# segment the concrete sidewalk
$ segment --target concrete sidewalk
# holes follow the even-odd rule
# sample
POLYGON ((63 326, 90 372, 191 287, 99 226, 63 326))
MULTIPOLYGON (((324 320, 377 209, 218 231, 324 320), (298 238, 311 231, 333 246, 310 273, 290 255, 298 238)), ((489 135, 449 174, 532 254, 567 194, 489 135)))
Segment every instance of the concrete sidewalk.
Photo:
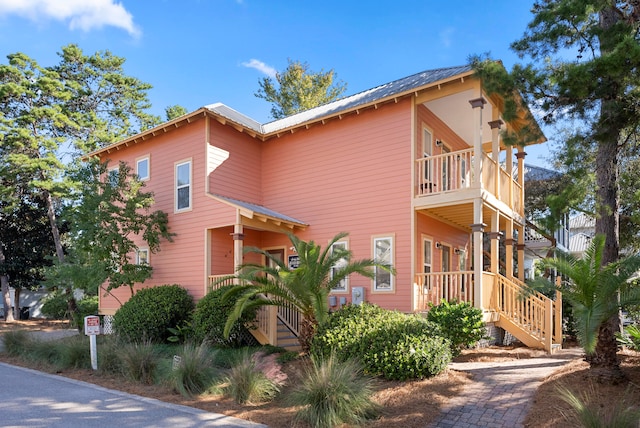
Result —
POLYGON ((254 428, 266 426, 219 414, 211 413, 189 407, 166 403, 156 400, 108 389, 87 383, 6 364, 0 362, 0 377, 5 387, 0 388, 0 419, 3 427, 55 428, 108 427, 219 427, 235 428, 239 427, 254 428))
POLYGON ((583 350, 576 348, 572 348, 559 351, 551 356, 500 362, 455 363, 449 364, 450 369, 471 373, 473 383, 464 389, 463 393, 452 399, 442 410, 440 417, 428 426, 433 427, 480 428, 490 427, 497 428, 513 428, 522 427, 537 388, 545 378, 570 361, 583 356, 583 350))

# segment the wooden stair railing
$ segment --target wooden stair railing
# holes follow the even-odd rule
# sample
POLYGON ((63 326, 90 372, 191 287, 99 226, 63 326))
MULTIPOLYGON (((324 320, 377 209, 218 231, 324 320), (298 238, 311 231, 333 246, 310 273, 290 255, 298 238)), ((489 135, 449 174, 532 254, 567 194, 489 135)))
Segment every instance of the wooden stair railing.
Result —
POLYGON ((558 291, 554 300, 540 293, 527 291, 526 285, 515 279, 509 279, 500 275, 496 275, 490 302, 491 309, 500 314, 496 325, 506 330, 527 346, 544 349, 551 354, 557 345, 562 343, 562 296, 558 291))
MULTIPOLYGON (((278 325, 284 326, 296 339, 299 335, 300 322, 302 317, 299 311, 292 305, 285 302, 283 306, 264 306, 258 309, 253 326, 249 330, 254 337, 263 345, 268 344, 275 346, 282 346, 279 342, 278 325)), ((235 277, 215 285, 221 278, 229 278, 231 275, 217 275, 209 277, 209 283, 208 292, 226 285, 236 284, 235 277)), ((282 347, 288 348, 296 348, 288 344, 282 347)))

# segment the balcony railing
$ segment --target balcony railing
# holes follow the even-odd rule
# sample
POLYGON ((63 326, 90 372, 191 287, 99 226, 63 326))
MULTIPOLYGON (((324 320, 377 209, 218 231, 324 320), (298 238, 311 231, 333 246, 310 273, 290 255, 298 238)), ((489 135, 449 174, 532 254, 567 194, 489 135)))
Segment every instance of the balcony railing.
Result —
POLYGON ((443 300, 450 301, 455 301, 473 303, 473 271, 459 271, 457 272, 445 272, 418 274, 415 276, 416 300, 416 310, 420 311, 428 309, 430 305, 439 305, 443 300))
MULTIPOLYGON (((472 148, 460 151, 421 158, 416 160, 416 196, 420 197, 450 192, 480 186, 475 183, 477 176, 474 170, 474 152, 472 148)), ((483 152, 482 161, 482 187, 510 206, 518 213, 523 213, 523 197, 521 184, 501 166, 487 154, 483 152)))

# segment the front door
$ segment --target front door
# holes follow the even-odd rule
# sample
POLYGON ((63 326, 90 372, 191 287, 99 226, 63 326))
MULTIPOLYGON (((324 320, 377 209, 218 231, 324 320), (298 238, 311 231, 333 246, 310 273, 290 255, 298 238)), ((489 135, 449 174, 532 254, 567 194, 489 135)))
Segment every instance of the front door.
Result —
MULTIPOLYGON (((284 260, 284 249, 270 249, 266 251, 271 255, 271 256, 277 260, 282 261, 284 260)), ((267 259, 268 266, 272 268, 276 267, 275 263, 270 259, 267 259)))

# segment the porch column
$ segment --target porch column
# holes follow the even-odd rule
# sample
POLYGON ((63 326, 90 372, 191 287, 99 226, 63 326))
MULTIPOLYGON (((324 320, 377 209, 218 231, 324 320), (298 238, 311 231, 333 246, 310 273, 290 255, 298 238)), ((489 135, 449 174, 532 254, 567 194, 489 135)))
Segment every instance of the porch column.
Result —
POLYGON ((524 217, 524 200, 525 194, 524 187, 525 189, 524 182, 524 175, 525 171, 524 160, 526 156, 526 152, 523 151, 523 148, 518 148, 518 152, 516 154, 518 165, 518 176, 517 180, 520 185, 520 190, 521 192, 520 197, 520 201, 522 201, 518 214, 524 217))
POLYGON ((520 226, 517 228, 518 232, 517 257, 518 269, 518 279, 524 282, 525 278, 524 267, 524 260, 525 242, 524 226, 520 226))
POLYGON ((500 199, 501 192, 500 191, 500 176, 499 163, 500 141, 500 131, 503 121, 498 119, 488 122, 488 123, 492 131, 492 160, 499 166, 496 168, 495 187, 495 194, 498 199, 500 199))
POLYGON ((499 230, 499 212, 495 211, 492 216, 491 231, 489 235, 490 239, 490 246, 491 262, 490 271, 495 274, 499 274, 499 244, 502 234, 499 230))
POLYGON ((482 97, 470 100, 469 101, 473 109, 473 125, 475 130, 474 135, 473 147, 474 147, 473 165, 474 177, 474 187, 482 187, 482 161, 483 157, 482 144, 482 110, 487 101, 482 97))
POLYGON ((478 200, 474 200, 474 219, 476 223, 472 224, 471 228, 473 235, 473 257, 474 287, 473 293, 474 305, 476 308, 483 309, 483 304, 482 300, 483 294, 483 286, 482 282, 483 276, 483 233, 486 226, 482 221, 482 201, 478 200))
POLYGON ((515 242, 513 238, 513 221, 511 217, 507 223, 507 226, 505 240, 505 249, 506 259, 505 263, 506 267, 506 277, 512 280, 513 276, 514 267, 513 260, 514 262, 513 251, 515 242))
POLYGON ((234 232, 232 235, 234 243, 234 272, 238 271, 243 262, 243 238, 244 240, 243 226, 241 222, 241 217, 238 211, 236 217, 236 222, 234 226, 234 232))

